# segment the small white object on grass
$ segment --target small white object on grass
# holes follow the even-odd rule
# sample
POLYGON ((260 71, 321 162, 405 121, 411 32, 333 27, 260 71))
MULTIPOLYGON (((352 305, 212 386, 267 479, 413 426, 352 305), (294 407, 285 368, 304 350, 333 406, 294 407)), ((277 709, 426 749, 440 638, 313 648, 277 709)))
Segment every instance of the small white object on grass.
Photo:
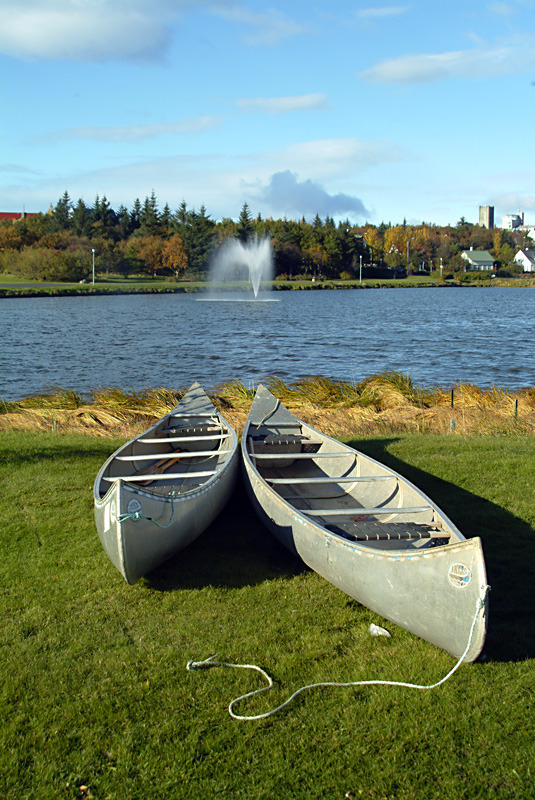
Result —
POLYGON ((371 636, 379 637, 380 636, 391 638, 391 634, 385 629, 379 626, 371 623, 368 630, 371 636))

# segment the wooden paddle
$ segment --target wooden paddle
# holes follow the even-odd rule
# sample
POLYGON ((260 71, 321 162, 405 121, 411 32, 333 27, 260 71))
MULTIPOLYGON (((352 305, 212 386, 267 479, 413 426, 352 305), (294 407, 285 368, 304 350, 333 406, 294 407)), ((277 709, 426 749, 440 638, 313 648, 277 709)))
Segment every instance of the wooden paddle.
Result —
MULTIPOLYGON (((181 459, 177 458, 173 458, 172 453, 167 457, 161 459, 154 464, 152 464, 134 473, 136 476, 148 473, 153 474, 161 474, 169 467, 173 465, 181 459)), ((143 482, 139 482, 140 487, 148 485, 153 481, 148 480, 143 482)), ((175 453, 183 452, 182 449, 178 448, 172 452, 175 453)))

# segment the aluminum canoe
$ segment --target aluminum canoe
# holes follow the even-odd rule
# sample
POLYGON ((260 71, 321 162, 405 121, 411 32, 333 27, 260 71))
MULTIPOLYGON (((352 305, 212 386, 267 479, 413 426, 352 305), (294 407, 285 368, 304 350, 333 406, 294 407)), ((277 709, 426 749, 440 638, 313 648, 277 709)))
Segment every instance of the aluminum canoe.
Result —
POLYGON ((482 650, 486 634, 487 596, 486 570, 480 537, 467 539, 433 501, 408 480, 379 462, 305 424, 287 409, 264 386, 260 386, 253 401, 242 438, 242 451, 247 490, 258 515, 275 536, 311 568, 344 592, 378 614, 433 644, 468 662, 475 660, 482 650))
POLYGON ((94 482, 94 508, 96 525, 102 545, 110 560, 130 585, 185 547, 200 535, 224 507, 233 489, 237 475, 239 456, 236 432, 214 406, 198 383, 194 383, 175 408, 147 430, 121 447, 108 458, 99 471, 94 482))

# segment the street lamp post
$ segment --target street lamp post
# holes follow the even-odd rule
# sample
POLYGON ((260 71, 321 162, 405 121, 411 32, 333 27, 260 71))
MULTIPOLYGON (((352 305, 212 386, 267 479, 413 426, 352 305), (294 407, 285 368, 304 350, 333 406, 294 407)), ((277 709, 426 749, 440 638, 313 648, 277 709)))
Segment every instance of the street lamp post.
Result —
POLYGON ((360 259, 359 276, 359 283, 362 283, 362 254, 360 254, 359 259, 360 259))
POLYGON ((95 283, 95 250, 96 249, 92 248, 92 280, 93 286, 95 283))

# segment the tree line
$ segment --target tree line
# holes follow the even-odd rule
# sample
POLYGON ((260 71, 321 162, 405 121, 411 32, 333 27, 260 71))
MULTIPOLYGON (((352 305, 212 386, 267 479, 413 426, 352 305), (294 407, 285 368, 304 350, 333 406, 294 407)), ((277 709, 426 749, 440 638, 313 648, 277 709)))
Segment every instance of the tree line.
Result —
POLYGON ((0 270, 26 279, 80 281, 90 277, 94 263, 97 272, 127 276, 137 274, 152 276, 163 275, 176 279, 204 279, 207 275, 213 253, 231 237, 246 242, 256 237, 270 237, 272 244, 276 277, 352 278, 359 276, 361 269, 380 268, 391 271, 392 276, 403 273, 436 272, 444 276, 465 270, 461 252, 470 248, 490 250, 502 275, 514 271, 513 259, 518 248, 530 245, 521 233, 496 229, 490 230, 461 220, 454 226, 387 224, 355 226, 347 220, 336 224, 332 217, 295 220, 254 217, 245 203, 237 219, 212 220, 205 207, 190 209, 184 201, 174 212, 167 203, 161 210, 154 192, 142 202, 137 198, 130 210, 122 205, 115 211, 105 196, 96 198, 91 207, 81 199, 73 203, 67 190, 47 212, 31 215, 20 220, 0 222, 0 270))

